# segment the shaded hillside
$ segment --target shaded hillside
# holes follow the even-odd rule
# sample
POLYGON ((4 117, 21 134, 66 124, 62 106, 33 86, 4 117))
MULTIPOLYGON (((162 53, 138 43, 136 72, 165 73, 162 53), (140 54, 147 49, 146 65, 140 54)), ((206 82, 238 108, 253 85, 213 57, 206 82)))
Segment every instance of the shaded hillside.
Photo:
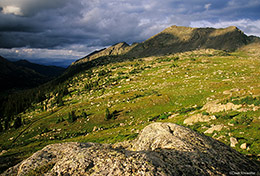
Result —
POLYGON ((50 80, 54 77, 60 75, 65 69, 63 68, 51 66, 45 66, 28 62, 29 61, 23 60, 15 62, 8 61, 8 60, 0 56, 0 81, 1 83, 0 92, 3 91, 10 90, 23 89, 35 87, 46 82, 50 80))
POLYGON ((18 66, 2 57, 0 57, 0 81, 2 86, 0 87, 0 91, 2 91, 15 88, 27 88, 34 87, 44 82, 45 78, 44 76, 28 68, 18 66))
POLYGON ((54 66, 48 66, 32 63, 26 60, 20 60, 12 63, 16 64, 14 65, 21 66, 27 68, 28 68, 47 77, 55 77, 61 75, 65 70, 65 68, 54 66))

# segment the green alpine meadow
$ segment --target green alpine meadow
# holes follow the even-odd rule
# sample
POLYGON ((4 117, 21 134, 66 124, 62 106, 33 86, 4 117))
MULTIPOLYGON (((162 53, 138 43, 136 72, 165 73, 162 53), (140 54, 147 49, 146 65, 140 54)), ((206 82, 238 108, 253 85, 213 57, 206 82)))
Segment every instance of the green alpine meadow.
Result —
MULTIPOLYGON (((73 63, 61 74, 50 81, 33 88, 21 89, 16 87, 12 92, 1 91, 0 158, 0 171, 2 172, 26 159, 49 144, 73 142, 84 143, 94 143, 114 145, 137 139, 145 127, 156 122, 172 123, 186 127, 202 136, 206 135, 228 146, 244 156, 250 161, 257 163, 259 169, 260 154, 260 38, 252 36, 248 36, 236 27, 231 27, 219 29, 209 28, 196 28, 172 26, 143 42, 130 45, 124 42, 120 43, 93 53, 73 63)), ((52 169, 55 164, 50 163, 27 173, 29 175, 37 175, 46 173, 52 169)), ((88 170, 87 174, 91 175, 92 171, 88 170)), ((218 175, 212 171, 211 175, 218 175)))

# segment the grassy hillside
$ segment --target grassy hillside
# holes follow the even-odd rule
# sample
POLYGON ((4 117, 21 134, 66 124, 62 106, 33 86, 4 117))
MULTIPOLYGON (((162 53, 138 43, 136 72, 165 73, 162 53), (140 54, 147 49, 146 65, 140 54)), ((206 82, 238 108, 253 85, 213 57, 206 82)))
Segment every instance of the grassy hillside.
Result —
POLYGON ((51 92, 47 94, 45 100, 20 114, 23 125, 17 129, 13 128, 0 134, 0 162, 2 171, 8 167, 20 161, 48 144, 53 143, 69 141, 111 143, 127 140, 135 138, 143 127, 154 121, 167 121, 187 126, 199 132, 204 133, 230 145, 230 138, 238 140, 234 148, 238 151, 254 159, 259 160, 260 148, 260 66, 259 53, 245 49, 232 53, 227 53, 223 51, 208 49, 192 51, 160 57, 148 57, 117 63, 112 63, 86 70, 69 79, 61 85, 63 92, 51 92), (242 149, 245 144, 246 148, 242 149))

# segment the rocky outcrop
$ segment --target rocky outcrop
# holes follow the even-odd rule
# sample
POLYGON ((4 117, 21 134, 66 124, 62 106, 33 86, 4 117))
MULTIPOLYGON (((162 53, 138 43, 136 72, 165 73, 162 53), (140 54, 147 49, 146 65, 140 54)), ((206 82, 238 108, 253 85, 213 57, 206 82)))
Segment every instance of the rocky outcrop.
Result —
POLYGON ((191 125, 198 122, 209 122, 211 120, 215 120, 216 118, 213 114, 212 116, 206 115, 204 115, 200 113, 198 114, 196 114, 189 117, 185 119, 183 123, 189 125, 191 125))
POLYGON ((205 110, 209 113, 213 113, 225 111, 234 111, 238 110, 243 106, 241 105, 236 105, 232 103, 222 104, 221 104, 216 101, 211 101, 213 102, 208 102, 203 106, 202 110, 205 110))
POLYGON ((215 131, 221 131, 221 129, 225 126, 221 124, 222 125, 214 125, 210 128, 205 131, 204 133, 206 134, 207 133, 211 134, 215 131))
POLYGON ((240 173, 257 173, 260 169, 258 165, 224 144, 204 135, 195 132, 185 127, 170 123, 154 123, 145 127, 136 140, 128 142, 117 143, 113 145, 89 143, 72 143, 54 144, 47 146, 19 164, 6 171, 3 175, 38 175, 42 174, 47 175, 228 175, 233 172, 240 173))

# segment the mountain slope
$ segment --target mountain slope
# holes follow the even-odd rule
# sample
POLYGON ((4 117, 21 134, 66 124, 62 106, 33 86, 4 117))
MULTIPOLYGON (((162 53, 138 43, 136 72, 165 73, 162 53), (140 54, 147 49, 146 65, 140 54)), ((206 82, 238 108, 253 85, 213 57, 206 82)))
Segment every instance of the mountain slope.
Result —
POLYGON ((32 70, 33 70, 38 73, 47 77, 55 77, 61 75, 65 70, 65 68, 54 66, 48 66, 32 63, 26 60, 19 60, 12 63, 16 64, 14 65, 20 66, 31 69, 32 70))
POLYGON ((35 87, 48 81, 54 77, 59 75, 65 70, 64 68, 49 66, 45 66, 37 64, 31 63, 25 60, 22 60, 14 62, 9 61, 6 59, 0 56, 0 81, 2 86, 0 88, 0 92, 3 91, 14 89, 23 89, 35 87))
POLYGON ((45 81, 41 81, 46 78, 45 77, 31 69, 18 66, 4 58, 0 56, 0 81, 2 86, 0 87, 0 91, 16 88, 28 88, 33 87, 37 85, 39 85, 39 83, 43 83, 45 81))
POLYGON ((133 48, 129 53, 129 55, 146 57, 149 56, 171 54, 181 52, 190 51, 198 49, 204 49, 209 48, 222 50, 233 51, 244 45, 248 44, 250 40, 248 36, 247 36, 241 31, 237 28, 233 26, 226 28, 222 29, 206 28, 197 28, 183 27, 171 26, 163 31, 140 44, 133 48))
MULTIPOLYGON (((240 51, 229 53, 220 50, 205 49, 165 56, 144 58, 112 63, 85 70, 75 75, 59 85, 60 89, 49 88, 39 103, 35 103, 29 108, 18 115, 23 122, 19 128, 13 128, 14 121, 10 121, 10 128, 0 133, 0 145, 1 149, 0 172, 28 157, 33 153, 49 144, 64 142, 80 142, 113 143, 135 138, 143 128, 152 122, 170 122, 183 125, 212 137, 230 146, 236 150, 252 159, 259 160, 260 146, 259 126, 260 122, 260 65, 259 54, 245 51, 240 51)), ((2 125, 5 130, 3 121, 2 125)))

